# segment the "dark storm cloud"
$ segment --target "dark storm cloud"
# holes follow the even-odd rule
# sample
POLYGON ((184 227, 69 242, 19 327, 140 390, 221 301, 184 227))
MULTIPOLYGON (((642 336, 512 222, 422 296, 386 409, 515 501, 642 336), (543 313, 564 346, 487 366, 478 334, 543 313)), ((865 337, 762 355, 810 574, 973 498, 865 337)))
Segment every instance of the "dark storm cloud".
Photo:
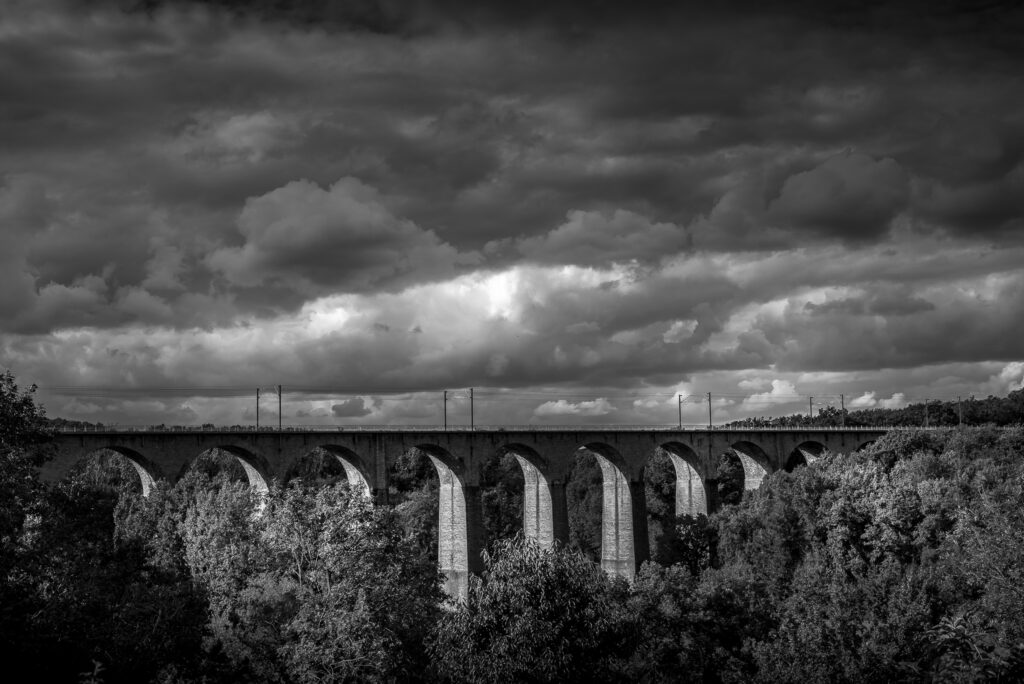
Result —
POLYGON ((993 279, 991 284, 963 286, 952 285, 928 287, 927 298, 886 299, 884 295, 866 301, 842 300, 798 308, 789 307, 780 315, 765 314, 758 320, 757 327, 772 346, 771 354, 781 368, 811 370, 861 370, 881 367, 908 368, 948 362, 1017 361, 1021 354, 1019 341, 1024 333, 1024 280, 1018 272, 993 279))
POLYGON ((518 241, 517 248, 527 258, 538 263, 570 264, 582 266, 599 266, 632 261, 655 262, 666 256, 680 253, 687 246, 688 236, 680 227, 665 223, 654 223, 644 217, 628 211, 619 210, 611 213, 572 211, 564 223, 546 235, 518 241))
POLYGON ((331 406, 331 413, 336 417, 363 417, 369 415, 373 412, 373 408, 366 405, 364 399, 360 397, 354 397, 331 406))
MULTIPOLYGON (((322 68, 303 68, 342 48, 314 35, 306 55, 282 54, 272 41, 247 45, 233 37, 259 31, 222 20, 205 22, 158 15, 125 40, 123 28, 100 26, 103 39, 118 46, 101 64, 142 86, 138 97, 71 56, 82 52, 72 36, 63 36, 70 49, 62 59, 42 59, 43 40, 27 42, 42 76, 62 79, 36 93, 27 79, 10 99, 56 115, 58 104, 74 124, 63 128, 78 146, 119 134, 124 142, 159 130, 168 145, 143 144, 144 158, 126 151, 119 166, 144 179, 155 201, 176 205, 199 202, 229 208, 303 177, 325 186, 348 174, 405 200, 404 215, 458 247, 474 249, 508 234, 535 234, 551 230, 570 209, 628 209, 682 225, 710 210, 723 191, 721 181, 735 173, 735 164, 763 164, 778 144, 859 142, 875 160, 894 154, 892 142, 882 139, 903 106, 910 124, 919 125, 913 104, 891 101, 906 85, 892 80, 922 56, 885 37, 807 32, 783 11, 781 18, 699 24, 677 33, 653 33, 641 20, 568 45, 529 32, 510 42, 497 35, 472 35, 478 47, 444 57, 444 49, 418 53, 415 40, 366 47, 377 63, 360 58, 328 81, 322 68), (221 135, 232 119, 231 111, 257 112, 266 110, 263 147, 250 149, 221 135), (302 96, 307 111, 275 118, 280 102, 302 96)), ((446 37, 436 39, 441 49, 454 43, 446 37)), ((951 103, 928 103, 940 112, 951 103)), ((595 15, 622 9, 611 4, 595 15)), ((314 4, 301 11, 328 11, 314 4)), ((343 10, 358 14, 363 4, 343 10)))
POLYGON ((1021 301, 1012 279, 1024 242, 1024 90, 1021 86, 1018 5, 961 3, 720 3, 695 9, 678 3, 455 2, 195 2, 91 3, 50 1, 12 5, 0 44, 0 347, 3 362, 17 363, 51 382, 228 385, 265 374, 295 382, 431 389, 462 384, 524 386, 569 383, 622 387, 675 383, 694 374, 749 369, 836 370, 1009 360, 1021 301))
POLYGON ((923 298, 913 295, 909 288, 889 288, 884 291, 873 293, 869 296, 830 300, 819 304, 807 302, 803 308, 812 315, 848 314, 854 316, 903 316, 937 309, 935 304, 923 298))
POLYGON ((420 0, 416 2, 401 2, 394 0, 344 0, 333 2, 319 0, 116 0, 117 6, 136 11, 149 11, 164 6, 197 5, 222 9, 228 12, 305 25, 329 26, 341 30, 359 29, 376 32, 406 32, 435 28, 441 23, 468 26, 543 24, 578 30, 588 27, 664 21, 671 17, 732 16, 757 12, 772 14, 796 14, 809 20, 845 29, 886 30, 908 36, 933 36, 939 31, 965 40, 985 35, 1000 47, 1024 18, 1018 0, 954 0, 938 3, 927 0, 787 0, 767 4, 753 0, 721 0, 711 5, 664 0, 591 0, 523 0, 513 3, 496 0, 480 0, 469 5, 455 0, 420 0))
POLYGON ((923 183, 915 199, 918 212, 923 218, 957 232, 1005 234, 1020 240, 1024 233, 1024 160, 1004 176, 990 181, 974 181, 953 187, 937 182, 923 183))
POLYGON ((830 158, 816 168, 789 177, 783 185, 779 197, 769 206, 768 217, 783 225, 790 224, 799 229, 822 233, 853 242, 876 240, 887 231, 893 218, 906 207, 909 195, 908 177, 901 167, 892 159, 876 161, 865 155, 853 153, 830 158))
POLYGON ((245 241, 240 247, 223 247, 209 256, 208 263, 233 283, 242 287, 262 284, 268 280, 281 280, 309 294, 333 290, 360 292, 455 276, 460 268, 479 262, 477 255, 461 255, 435 235, 393 215, 382 202, 375 190, 352 178, 343 178, 326 190, 308 182, 294 182, 265 195, 248 201, 239 219, 239 229, 245 241))

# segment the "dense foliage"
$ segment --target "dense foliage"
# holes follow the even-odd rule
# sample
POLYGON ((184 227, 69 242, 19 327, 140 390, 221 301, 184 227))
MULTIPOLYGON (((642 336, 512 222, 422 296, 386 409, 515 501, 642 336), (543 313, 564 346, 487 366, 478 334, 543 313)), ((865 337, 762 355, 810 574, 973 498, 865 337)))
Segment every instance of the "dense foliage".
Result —
MULTIPOLYGON (((492 681, 763 681, 768 682, 1021 681, 1024 671, 1024 430, 987 427, 890 433, 859 454, 823 456, 813 464, 768 476, 760 489, 708 516, 674 517, 671 463, 653 458, 646 477, 652 557, 631 584, 608 576, 591 560, 599 553, 600 474, 592 457, 580 456, 568 491, 574 535, 569 548, 544 550, 521 537, 522 476, 513 458, 497 458, 487 467, 484 512, 490 543, 483 577, 474 579, 466 604, 446 603, 436 571, 436 477, 428 460, 411 453, 392 478, 391 507, 375 507, 350 490, 330 458, 305 466, 287 486, 275 485, 267 495, 254 493, 214 454, 142 498, 133 469, 112 454, 86 463, 65 484, 43 487, 33 473, 46 454, 46 422, 31 393, 0 377, 0 473, 5 495, 0 501, 0 636, 8 669, 34 672, 37 679, 165 682, 492 681)), ((728 482, 736 463, 723 459, 718 478, 728 482)), ((735 486, 722 500, 737 500, 735 486)))
POLYGON ((677 527, 680 562, 669 566, 648 563, 629 588, 610 580, 572 552, 543 552, 522 541, 501 545, 466 607, 445 615, 434 655, 442 672, 455 681, 483 681, 503 672, 537 681, 557 681, 572 672, 586 680, 645 681, 1019 681, 1024 675, 1024 560, 1024 431, 988 429, 933 433, 893 432, 863 454, 827 456, 811 466, 770 476, 760 490, 709 518, 681 520, 677 527))
POLYGON ((32 391, 20 392, 9 373, 2 380, 0 415, 3 545, 0 569, 0 647, 9 671, 31 672, 41 681, 74 681, 87 672, 90 679, 111 682, 263 681, 304 682, 425 679, 433 672, 425 649, 443 602, 435 562, 426 561, 391 510, 374 507, 336 475, 296 480, 260 495, 244 484, 238 464, 209 453, 172 484, 162 481, 144 498, 133 467, 111 452, 80 465, 69 480, 51 488, 41 485, 34 471, 46 456, 45 416, 34 404, 32 391))

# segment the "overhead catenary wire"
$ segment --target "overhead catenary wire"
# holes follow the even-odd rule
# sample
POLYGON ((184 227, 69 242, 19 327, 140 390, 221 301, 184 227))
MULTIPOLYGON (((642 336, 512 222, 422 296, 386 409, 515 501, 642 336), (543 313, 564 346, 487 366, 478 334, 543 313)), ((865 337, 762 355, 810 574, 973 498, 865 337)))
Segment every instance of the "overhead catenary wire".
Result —
MULTIPOLYGON (((43 385, 36 388, 41 392, 71 396, 102 397, 126 397, 144 395, 173 395, 195 397, 244 396, 253 393, 253 386, 144 386, 122 387, 96 386, 51 386, 43 385)), ((668 400, 681 396, 674 392, 629 392, 595 391, 587 392, 552 390, 523 392, 474 387, 462 389, 446 389, 450 399, 470 399, 470 389, 476 398, 485 398, 491 401, 529 397, 567 399, 597 399, 620 400, 650 398, 663 398, 668 400)), ((332 397, 368 396, 387 401, 441 392, 441 389, 343 388, 318 387, 314 388, 284 385, 280 391, 284 394, 332 397)), ((746 394, 715 391, 714 400, 741 400, 749 404, 768 404, 795 403, 812 397, 814 405, 845 403, 845 394, 825 395, 792 394, 784 395, 746 394)), ((941 402, 954 403, 962 401, 961 394, 926 398, 903 394, 899 400, 906 405, 941 402)), ((682 403, 704 403, 706 394, 681 395, 682 403)), ((260 386, 278 393, 278 385, 260 386)), ((851 407, 862 409, 854 402, 851 407)), ((886 401, 875 399, 875 403, 886 401)))
MULTIPOLYGON (((845 428, 848 408, 845 394, 778 394, 770 392, 739 393, 735 392, 675 393, 608 388, 583 391, 553 387, 527 390, 470 387, 453 389, 340 388, 275 385, 266 384, 255 387, 256 401, 255 428, 266 430, 261 419, 262 398, 267 390, 277 394, 277 430, 284 431, 284 400, 328 403, 361 398, 371 411, 357 415, 334 413, 336 429, 348 429, 345 418, 361 418, 387 404, 441 403, 443 429, 449 429, 448 402, 452 400, 464 408, 452 429, 473 429, 477 426, 476 400, 481 398, 484 418, 495 416, 487 408, 494 404, 517 404, 520 410, 532 409, 541 420, 535 425, 548 425, 552 415, 574 415, 584 423, 598 425, 662 425, 674 398, 677 405, 676 427, 697 427, 683 418, 698 404, 707 403, 707 429, 714 429, 715 407, 723 409, 722 421, 758 421, 774 415, 800 418, 801 413, 794 411, 798 403, 807 400, 807 419, 814 420, 813 406, 838 407, 837 416, 829 416, 845 428), (755 418, 752 414, 759 408, 769 409, 766 417, 755 418), (609 413, 619 412, 617 423, 612 423, 609 413), (539 410, 548 406, 552 409, 542 414, 539 410)), ((252 396, 254 387, 201 385, 162 386, 127 386, 45 385, 36 387, 42 392, 60 394, 70 397, 108 400, 105 410, 122 411, 131 409, 130 403, 119 406, 113 402, 136 400, 143 397, 155 400, 184 399, 214 400, 218 398, 252 396)), ((956 424, 964 425, 963 395, 935 398, 934 394, 923 399, 900 392, 893 392, 890 399, 875 398, 875 392, 862 390, 851 403, 851 409, 918 409, 918 421, 923 404, 925 426, 931 426, 930 405, 934 403, 946 412, 951 406, 956 424)), ((412 417, 415 424, 423 424, 419 413, 406 413, 400 409, 394 415, 412 417)), ((394 416, 376 413, 391 425, 394 416)), ((367 426, 366 420, 356 420, 354 426, 367 426)), ((516 412, 500 413, 505 421, 516 412)), ((317 417, 330 419, 331 413, 321 413, 317 417)), ((296 418, 310 415, 298 410, 296 418)), ((485 419, 482 424, 492 426, 496 423, 485 419)), ((499 412, 514 410, 500 407, 499 412)))
MULTIPOLYGON (((87 386, 40 385, 39 390, 60 394, 91 395, 174 394, 246 395, 252 392, 252 386, 206 386, 202 385, 182 386, 87 386)), ((454 396, 460 392, 468 399, 471 388, 478 397, 529 396, 548 397, 554 395, 564 398, 584 398, 671 397, 677 396, 674 392, 648 392, 644 391, 616 392, 594 390, 588 391, 562 391, 556 388, 542 391, 523 391, 474 387, 448 389, 454 396)), ((425 394, 442 390, 429 388, 366 388, 319 386, 300 386, 284 385, 284 391, 288 394, 314 394, 356 396, 373 396, 425 394)), ((261 388, 277 390, 277 385, 269 383, 261 388)))
MULTIPOLYGON (((144 388, 128 390, 74 391, 65 391, 50 387, 38 387, 39 392, 80 397, 106 397, 129 398, 152 396, 212 397, 250 396, 254 391, 252 387, 241 390, 212 390, 208 388, 178 388, 163 391, 144 388)), ((527 399, 564 399, 585 401, 597 399, 618 400, 645 399, 663 399, 668 403, 678 396, 673 393, 655 394, 605 393, 586 394, 564 393, 555 391, 525 395, 487 394, 475 389, 474 398, 495 401, 527 399)), ((312 400, 345 397, 371 397, 385 401, 392 401, 440 394, 442 390, 422 390, 397 392, 389 390, 373 390, 311 393, 297 390, 285 386, 282 391, 287 396, 302 396, 312 400)), ((831 399, 818 395, 800 395, 792 397, 779 397, 763 398, 757 395, 728 394, 713 392, 715 403, 741 401, 747 404, 762 404, 766 405, 795 404, 807 401, 808 396, 814 396, 814 406, 840 404, 840 396, 831 399)), ((875 399, 872 405, 850 402, 847 394, 846 409, 864 408, 894 401, 890 399, 875 399)), ((958 396, 928 398, 930 407, 940 403, 957 405, 958 396)), ((906 396, 895 400, 901 405, 924 405, 925 399, 912 396, 906 396)), ((469 400, 468 390, 447 390, 451 400, 469 400)), ((706 402, 706 392, 701 396, 688 396, 683 399, 684 404, 706 402)), ((265 388, 276 394, 276 387, 265 388)), ((971 401, 970 396, 961 401, 971 401)))
MULTIPOLYGON (((278 393, 280 405, 285 394, 291 397, 301 396, 312 401, 328 401, 354 397, 369 397, 376 404, 421 400, 444 391, 443 403, 469 401, 475 411, 475 400, 482 400, 488 405, 495 403, 529 403, 530 398, 550 402, 584 402, 602 400, 611 403, 629 401, 663 399, 666 406, 675 398, 680 414, 683 406, 702 403, 707 400, 705 392, 687 394, 638 390, 624 391, 620 389, 586 390, 552 388, 524 390, 503 388, 462 388, 438 390, 427 388, 357 388, 350 386, 268 385, 260 387, 278 393)), ((841 412, 867 408, 893 408, 923 405, 927 421, 931 423, 931 404, 954 404, 958 420, 963 411, 962 395, 920 397, 895 391, 890 400, 872 397, 869 403, 859 404, 856 394, 852 402, 846 402, 847 394, 790 394, 719 392, 713 394, 714 403, 750 407, 772 407, 808 401, 808 415, 813 415, 813 406, 831 406, 839 408, 841 412)), ((252 386, 190 384, 177 386, 159 385, 114 386, 108 385, 39 385, 38 390, 43 393, 88 399, 129 400, 144 397, 163 399, 176 397, 193 399, 253 396, 252 386)), ((873 393, 862 391, 861 396, 873 393)))

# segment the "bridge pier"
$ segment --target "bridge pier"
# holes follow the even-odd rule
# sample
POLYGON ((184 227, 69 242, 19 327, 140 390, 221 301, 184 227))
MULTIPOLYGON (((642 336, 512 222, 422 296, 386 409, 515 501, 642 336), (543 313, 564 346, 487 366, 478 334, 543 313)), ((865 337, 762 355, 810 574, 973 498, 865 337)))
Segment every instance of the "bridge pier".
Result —
POLYGON ((549 483, 543 473, 528 460, 515 453, 524 476, 523 521, 523 533, 526 538, 535 540, 543 549, 551 548, 556 542, 564 544, 568 541, 568 516, 564 483, 549 483))
POLYGON ((709 513, 708 500, 705 483, 696 469, 682 457, 670 450, 665 450, 673 464, 676 477, 675 498, 675 515, 679 516, 686 515, 694 516, 709 513))
POLYGON ((601 469, 603 482, 601 567, 609 574, 631 580, 642 563, 649 558, 645 485, 643 480, 631 481, 606 457, 596 454, 601 469))
POLYGON ((481 552, 483 547, 483 534, 481 492, 478 486, 465 486, 453 470, 433 455, 429 456, 439 475, 438 538, 438 569, 445 577, 445 592, 454 599, 464 601, 468 598, 469 578, 472 573, 479 574, 482 570, 481 552))

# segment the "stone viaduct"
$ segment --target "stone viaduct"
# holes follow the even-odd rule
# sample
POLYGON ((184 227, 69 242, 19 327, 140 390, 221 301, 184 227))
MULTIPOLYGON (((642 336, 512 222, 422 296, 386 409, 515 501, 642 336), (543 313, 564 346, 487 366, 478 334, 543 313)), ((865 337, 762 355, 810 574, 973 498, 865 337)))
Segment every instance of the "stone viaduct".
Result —
POLYGON ((824 452, 849 453, 886 433, 877 429, 606 429, 581 427, 571 428, 444 430, 430 428, 254 431, 180 430, 121 430, 58 433, 55 439, 56 455, 42 468, 42 478, 53 481, 66 477, 76 461, 102 450, 112 450, 128 458, 139 474, 145 495, 157 479, 178 477, 199 454, 216 448, 234 456, 244 468, 251 486, 265 490, 271 480, 282 479, 296 463, 318 447, 334 455, 344 468, 350 483, 362 489, 378 503, 387 504, 389 473, 396 460, 413 448, 428 456, 440 479, 438 563, 447 578, 446 588, 452 596, 466 596, 469 575, 482 569, 481 477, 484 465, 497 454, 513 453, 523 470, 525 485, 523 512, 525 534, 545 546, 569 540, 566 487, 576 451, 583 449, 595 456, 603 475, 603 504, 601 565, 607 571, 630 579, 648 555, 644 469, 651 456, 659 449, 668 454, 676 471, 676 514, 708 513, 717 509, 715 473, 722 453, 734 453, 743 465, 745 490, 756 489, 767 474, 807 462, 824 452))

